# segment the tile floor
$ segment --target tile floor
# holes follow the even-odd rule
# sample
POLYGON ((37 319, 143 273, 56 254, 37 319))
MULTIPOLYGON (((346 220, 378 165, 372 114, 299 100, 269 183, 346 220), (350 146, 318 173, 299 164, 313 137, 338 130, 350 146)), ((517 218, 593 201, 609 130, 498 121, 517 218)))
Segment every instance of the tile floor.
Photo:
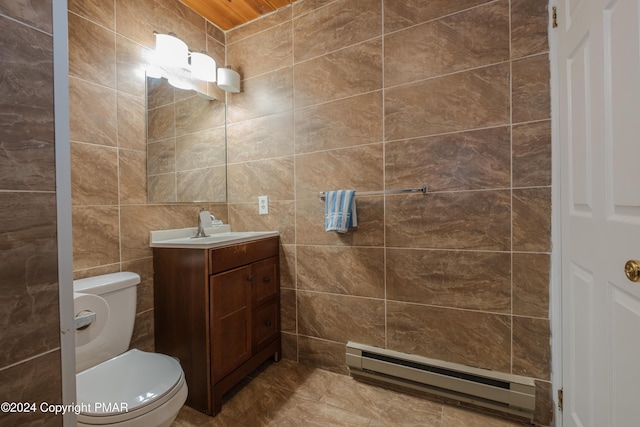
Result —
POLYGON ((185 406, 171 427, 212 426, 218 427, 289 426, 363 426, 368 427, 397 426, 446 427, 522 427, 527 425, 440 402, 400 393, 357 381, 350 377, 306 366, 287 360, 276 363, 268 362, 226 397, 221 412, 213 418, 185 406))

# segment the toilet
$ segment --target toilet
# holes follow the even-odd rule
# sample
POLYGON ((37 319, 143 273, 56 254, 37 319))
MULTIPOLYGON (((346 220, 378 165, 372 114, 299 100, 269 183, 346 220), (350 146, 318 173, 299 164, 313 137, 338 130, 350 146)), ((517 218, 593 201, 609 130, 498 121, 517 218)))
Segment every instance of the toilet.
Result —
POLYGON ((166 355, 141 351, 134 349, 127 351, 132 335, 136 311, 136 292, 141 276, 130 272, 122 272, 86 278, 74 281, 74 311, 76 318, 76 367, 77 403, 80 409, 77 426, 169 427, 187 398, 188 389, 181 366, 177 360, 166 355))

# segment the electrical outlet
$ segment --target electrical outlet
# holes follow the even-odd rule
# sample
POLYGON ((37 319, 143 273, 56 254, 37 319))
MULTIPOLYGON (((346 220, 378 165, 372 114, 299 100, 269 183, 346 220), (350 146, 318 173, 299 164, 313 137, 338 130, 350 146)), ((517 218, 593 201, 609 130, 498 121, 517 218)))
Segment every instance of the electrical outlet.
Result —
POLYGON ((268 196, 259 196, 258 199, 259 209, 259 213, 260 215, 264 215, 268 214, 268 196))

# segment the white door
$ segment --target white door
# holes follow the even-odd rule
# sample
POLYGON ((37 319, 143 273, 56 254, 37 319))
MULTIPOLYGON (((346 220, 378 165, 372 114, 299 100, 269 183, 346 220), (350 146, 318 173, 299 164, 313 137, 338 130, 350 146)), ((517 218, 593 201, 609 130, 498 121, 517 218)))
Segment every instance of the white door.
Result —
POLYGON ((640 282, 634 283, 626 277, 624 270, 627 260, 640 260, 640 0, 558 0, 558 37, 561 165, 562 175, 562 274, 564 427, 640 427, 640 282))

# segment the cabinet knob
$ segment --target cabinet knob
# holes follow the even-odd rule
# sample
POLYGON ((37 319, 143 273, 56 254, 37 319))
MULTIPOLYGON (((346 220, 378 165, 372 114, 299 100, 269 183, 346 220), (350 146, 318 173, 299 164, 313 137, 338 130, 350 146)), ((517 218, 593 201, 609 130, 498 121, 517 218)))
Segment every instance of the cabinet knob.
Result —
POLYGON ((250 282, 253 280, 253 276, 252 275, 248 275, 250 276, 247 276, 247 281, 251 281, 250 282))
POLYGON ((265 283, 269 283, 271 281, 270 277, 264 277, 263 280, 265 283))
POLYGON ((272 323, 271 320, 266 320, 264 323, 266 327, 270 327, 272 323))

